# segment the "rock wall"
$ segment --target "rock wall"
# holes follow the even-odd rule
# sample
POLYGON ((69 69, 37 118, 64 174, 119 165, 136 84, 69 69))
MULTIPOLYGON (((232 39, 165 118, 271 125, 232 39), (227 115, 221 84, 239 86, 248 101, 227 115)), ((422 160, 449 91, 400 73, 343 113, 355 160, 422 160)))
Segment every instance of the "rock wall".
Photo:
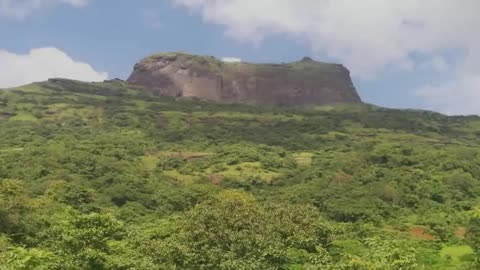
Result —
POLYGON ((221 102, 271 104, 289 104, 293 105, 314 104, 350 103, 362 102, 351 80, 349 71, 341 65, 318 62, 308 58, 293 63, 279 64, 226 63, 210 56, 199 56, 180 53, 164 53, 147 57, 135 66, 133 72, 127 81, 131 84, 142 86, 160 95, 182 97, 194 97, 221 102))

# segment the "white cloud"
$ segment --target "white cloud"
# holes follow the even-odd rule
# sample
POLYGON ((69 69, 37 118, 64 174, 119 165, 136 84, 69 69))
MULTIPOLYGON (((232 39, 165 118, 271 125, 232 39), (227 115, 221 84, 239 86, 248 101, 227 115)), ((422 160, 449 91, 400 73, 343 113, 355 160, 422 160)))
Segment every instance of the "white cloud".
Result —
POLYGON ((178 4, 200 13, 206 21, 225 26, 227 35, 238 40, 258 42, 271 34, 289 34, 293 38, 299 38, 307 40, 313 49, 324 52, 348 65, 358 76, 376 72, 389 65, 407 62, 413 60, 411 53, 416 52, 431 54, 455 47, 464 47, 473 40, 479 39, 474 26, 480 25, 480 17, 476 14, 480 7, 480 2, 476 0, 453 1, 449 0, 337 0, 222 0, 173 0, 178 4))
POLYGON ((78 62, 74 60, 64 52, 56 48, 40 48, 38 49, 33 49, 27 54, 17 54, 4 50, 0 50, 0 75, 0 88, 7 88, 45 80, 56 77, 87 81, 102 81, 108 78, 108 74, 104 72, 98 72, 88 64, 82 62, 78 62))
POLYGON ((231 57, 225 57, 221 59, 223 62, 227 62, 234 63, 241 62, 243 61, 239 58, 231 57))
POLYGON ((436 72, 443 72, 447 71, 450 67, 450 65, 444 57, 440 56, 435 56, 425 62, 421 63, 418 67, 423 70, 432 70, 436 72))
POLYGON ((81 7, 86 6, 89 2, 89 0, 60 0, 60 2, 61 2, 72 5, 72 6, 77 7, 81 7))
MULTIPOLYGON (((368 78, 387 68, 397 68, 403 70, 413 70, 423 66, 433 71, 442 72, 453 69, 457 77, 440 88, 445 89, 449 86, 456 86, 454 93, 458 96, 448 104, 460 103, 460 97, 468 98, 471 92, 480 92, 480 85, 470 85, 479 81, 470 79, 480 76, 480 35, 478 35, 480 1, 475 0, 343 0, 179 0, 171 0, 176 4, 201 15, 205 21, 224 26, 227 35, 235 40, 259 43, 268 36, 281 34, 305 41, 310 45, 313 52, 321 52, 349 67, 355 77, 368 78), (453 50, 457 51, 465 56, 465 62, 451 68, 445 60, 445 55, 453 50), (430 58, 420 62, 419 58, 414 55, 430 58)), ((439 102, 430 95, 423 96, 429 102, 439 102)), ((470 110, 480 113, 480 103, 470 110)))
POLYGON ((445 59, 442 57, 434 57, 431 62, 432 69, 436 71, 441 72, 448 70, 449 66, 445 59))
POLYGON ((0 0, 0 17, 3 17, 17 19, 24 19, 34 12, 43 8, 57 4, 64 4, 72 6, 77 8, 87 6, 90 0, 0 0))
POLYGON ((420 87, 414 94, 418 97, 424 98, 426 101, 425 107, 426 106, 430 109, 442 112, 448 114, 480 114, 480 108, 479 104, 480 96, 480 75, 476 74, 466 74, 446 83, 438 85, 433 84, 420 87))

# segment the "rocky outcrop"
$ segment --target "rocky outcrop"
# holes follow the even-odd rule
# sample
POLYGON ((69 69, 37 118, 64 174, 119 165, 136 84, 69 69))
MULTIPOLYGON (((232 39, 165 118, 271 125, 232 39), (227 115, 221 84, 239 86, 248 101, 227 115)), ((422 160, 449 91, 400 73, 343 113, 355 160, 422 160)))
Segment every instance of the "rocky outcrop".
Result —
POLYGON ((142 86, 160 95, 182 97, 195 97, 214 101, 268 104, 289 104, 293 105, 314 104, 350 103, 361 102, 350 77, 349 71, 342 65, 318 62, 306 57, 300 61, 286 64, 257 64, 240 62, 232 63, 224 62, 213 57, 191 55, 183 53, 162 53, 145 58, 139 63, 135 65, 134 70, 127 82, 131 84, 142 86))

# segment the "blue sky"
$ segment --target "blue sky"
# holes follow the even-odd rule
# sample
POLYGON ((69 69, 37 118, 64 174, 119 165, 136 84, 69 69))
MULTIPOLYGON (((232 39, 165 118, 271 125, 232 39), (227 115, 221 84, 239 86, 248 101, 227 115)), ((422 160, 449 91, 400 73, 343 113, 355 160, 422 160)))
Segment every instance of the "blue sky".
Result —
MULTIPOLYGON (((248 62, 284 62, 295 61, 305 56, 311 56, 317 60, 342 63, 352 70, 354 82, 364 101, 387 107, 430 109, 452 114, 480 114, 480 106, 471 100, 480 97, 480 73, 471 63, 476 56, 471 53, 477 44, 477 40, 457 35, 467 24, 462 17, 469 16, 472 6, 461 7, 457 10, 463 15, 449 18, 450 29, 442 30, 442 22, 436 19, 436 13, 442 11, 428 12, 415 5, 416 0, 408 0, 413 6, 402 6, 396 1, 382 1, 391 5, 379 5, 379 0, 351 1, 349 6, 326 6, 321 4, 326 0, 280 0, 276 1, 266 0, 226 0, 222 1, 204 0, 141 0, 133 1, 111 0, 41 0, 35 5, 33 0, 21 0, 25 3, 20 6, 13 0, 0 0, 0 71, 10 73, 22 83, 26 80, 38 80, 51 74, 41 68, 29 67, 27 76, 23 65, 29 65, 29 54, 32 49, 54 48, 73 60, 71 73, 74 78, 83 68, 73 66, 77 62, 88 63, 91 67, 85 78, 104 78, 93 73, 107 72, 109 78, 127 78, 136 62, 151 53, 163 51, 183 51, 220 57, 236 57, 248 62), (354 3, 375 7, 380 10, 367 16, 349 17, 362 11, 354 3), (296 7, 299 1, 308 7, 304 9, 296 7), (11 65, 18 66, 19 71, 11 70, 11 65), (2 61, 2 50, 8 57, 2 61)), ((445 5, 445 10, 451 9, 451 1, 440 0, 436 5, 445 5)), ((477 1, 464 0, 472 5, 480 7, 477 1)), ((57 70, 55 74, 62 74, 62 67, 51 67, 57 70)), ((18 82, 12 79, 2 87, 18 82)), ((476 18, 469 23, 480 23, 476 18)))

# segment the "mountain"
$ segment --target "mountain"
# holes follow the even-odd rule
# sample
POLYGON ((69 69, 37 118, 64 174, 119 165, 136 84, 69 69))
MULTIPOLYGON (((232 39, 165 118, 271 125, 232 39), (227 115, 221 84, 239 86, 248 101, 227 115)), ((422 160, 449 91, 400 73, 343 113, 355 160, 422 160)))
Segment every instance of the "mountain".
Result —
POLYGON ((341 65, 318 62, 307 57, 297 62, 285 64, 256 64, 240 62, 234 63, 224 62, 213 57, 193 55, 182 53, 163 53, 150 56, 135 65, 134 70, 127 82, 132 84, 146 87, 159 95, 182 97, 195 97, 208 100, 235 103, 286 104, 300 105, 305 104, 360 103, 361 100, 355 89, 347 69, 341 65))

